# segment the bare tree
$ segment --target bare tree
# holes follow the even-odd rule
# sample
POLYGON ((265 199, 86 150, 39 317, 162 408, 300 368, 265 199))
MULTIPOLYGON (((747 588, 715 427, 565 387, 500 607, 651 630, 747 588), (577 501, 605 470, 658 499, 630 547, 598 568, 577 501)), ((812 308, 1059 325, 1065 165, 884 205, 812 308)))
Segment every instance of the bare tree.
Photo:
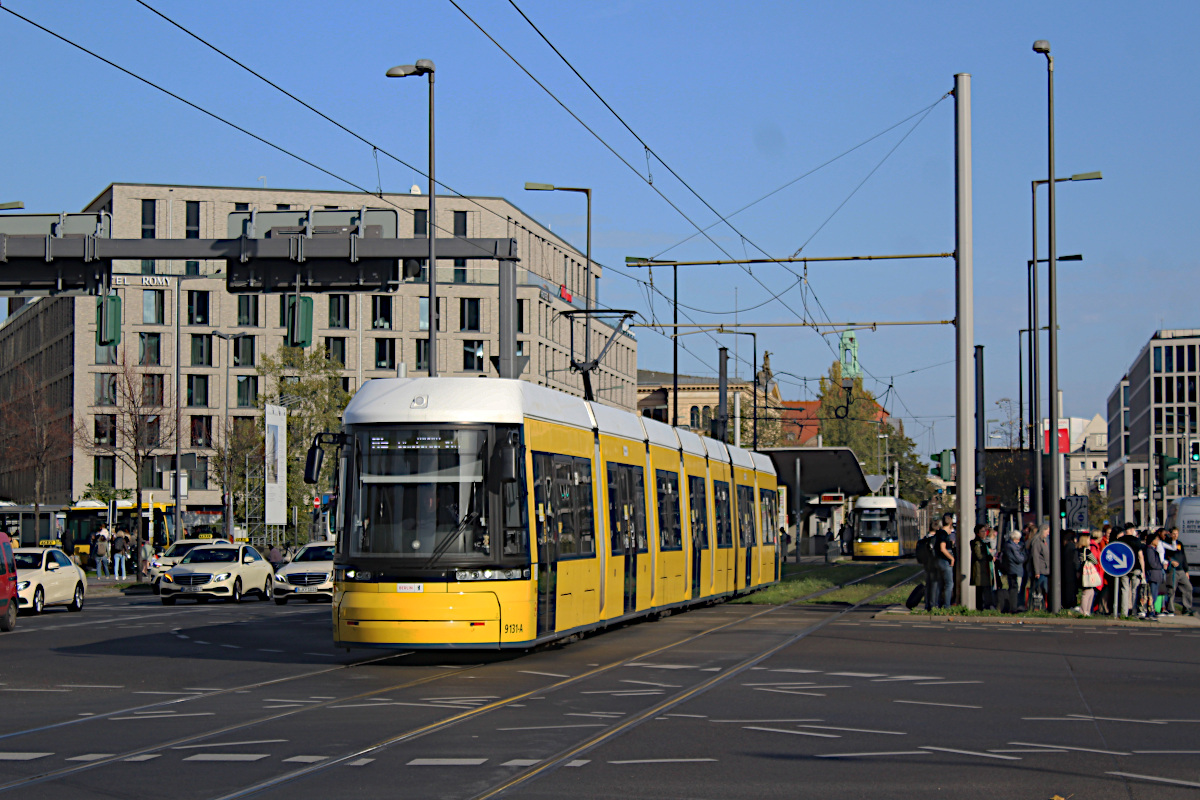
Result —
POLYGON ((4 388, 7 396, 0 405, 0 455, 8 471, 23 472, 32 477, 31 498, 33 502, 35 534, 51 467, 66 469, 62 462, 69 460, 72 438, 70 410, 58 403, 54 393, 46 391, 40 374, 19 365, 14 370, 11 384, 4 388))
POLYGON ((1002 417, 994 426, 994 430, 1007 447, 1014 448, 1018 446, 1022 421, 1019 417, 1017 405, 1011 398, 1004 397, 994 402, 1000 409, 1002 417))
POLYGON ((166 374, 141 368, 129 362, 122 352, 118 357, 117 372, 108 374, 109 385, 105 389, 110 406, 107 413, 97 410, 90 430, 85 421, 77 425, 75 435, 77 445, 90 454, 112 456, 134 474, 136 503, 134 510, 135 537, 139 540, 142 536, 141 510, 143 501, 143 475, 158 451, 172 449, 177 424, 174 399, 166 374))

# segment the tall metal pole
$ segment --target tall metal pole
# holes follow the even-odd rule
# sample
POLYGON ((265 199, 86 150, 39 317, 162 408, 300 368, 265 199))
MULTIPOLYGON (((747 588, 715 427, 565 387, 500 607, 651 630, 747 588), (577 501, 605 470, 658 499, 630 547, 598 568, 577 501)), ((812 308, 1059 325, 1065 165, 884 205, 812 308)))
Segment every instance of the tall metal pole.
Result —
POLYGON ((428 298, 429 336, 428 373, 429 377, 437 377, 437 330, 439 322, 436 295, 436 194, 435 159, 434 85, 435 74, 431 64, 428 72, 429 90, 428 168, 429 180, 428 243, 428 298))
POLYGON ((984 346, 976 345, 974 349, 975 353, 976 387, 975 412, 975 424, 977 445, 976 456, 976 479, 978 486, 976 497, 976 507, 977 517, 986 518, 986 491, 985 458, 987 441, 984 381, 984 346))
MULTIPOLYGON (((1024 354, 1022 351, 1021 333, 1019 330, 1018 365, 1018 369, 1019 387, 1018 391, 1019 405, 1019 449, 1024 451, 1026 420, 1025 422, 1024 383, 1024 354)), ((1011 447, 1011 440, 1008 445, 1011 447)))
MULTIPOLYGON (((182 286, 183 280, 180 276, 176 282, 176 296, 177 302, 175 326, 175 453, 173 478, 174 514, 174 539, 180 538, 181 530, 181 397, 182 392, 181 381, 181 340, 182 286)), ((134 538, 140 543, 142 534, 140 529, 134 538)), ((153 518, 153 511, 151 507, 151 521, 153 518)))
POLYGON ((227 337, 227 355, 225 367, 223 436, 225 440, 226 455, 225 460, 225 476, 224 485, 226 500, 225 516, 226 530, 229 541, 233 541, 233 521, 232 517, 233 499, 230 484, 230 456, 231 450, 230 443, 229 416, 230 394, 230 366, 232 359, 232 337, 227 337))
MULTIPOLYGON (((1044 51, 1047 61, 1048 97, 1048 172, 1049 202, 1048 221, 1049 225, 1048 262, 1048 376, 1049 414, 1051 430, 1049 455, 1051 496, 1056 501, 1061 500, 1058 427, 1061 411, 1058 394, 1057 279, 1056 270, 1056 201, 1054 117, 1054 64, 1047 41, 1044 51)), ((1050 504, 1051 540, 1050 610, 1055 613, 1061 609, 1061 576, 1062 572, 1061 521, 1055 503, 1050 504)))
POLYGON ((958 551, 956 565, 956 581, 959 587, 960 602, 969 608, 974 608, 974 590, 970 583, 970 540, 975 522, 975 507, 970 494, 975 484, 975 431, 972 422, 975 392, 974 375, 971 363, 974 353, 973 288, 973 228, 971 114, 970 74, 955 74, 955 189, 956 211, 955 229, 956 293, 956 436, 958 463, 957 524, 958 551))
MULTIPOLYGON (((585 305, 588 311, 593 309, 591 284, 592 266, 591 248, 592 236, 592 189, 585 189, 587 209, 586 254, 585 293, 585 305)), ((590 361, 591 323, 591 314, 586 314, 585 319, 585 361, 590 361)))
POLYGON ((753 371, 753 412, 754 416, 753 425, 753 448, 756 452, 758 448, 758 420, 759 414, 757 389, 758 391, 757 339, 755 333, 751 332, 752 337, 754 366, 753 371))
POLYGON ((1033 493, 1035 523, 1040 526, 1044 518, 1042 454, 1044 448, 1041 416, 1040 335, 1037 245, 1037 219, 1036 202, 1038 181, 1034 181, 1032 185, 1033 199, 1033 241, 1034 253, 1029 265, 1031 277, 1031 318, 1030 331, 1031 373, 1031 400, 1032 440, 1030 444, 1033 457, 1033 493))
MULTIPOLYGON (((673 349, 673 426, 679 426, 679 392, 678 381, 679 369, 678 365, 679 347, 678 335, 672 337, 673 349)), ((673 311, 674 333, 678 334, 678 266, 673 264, 673 311)))

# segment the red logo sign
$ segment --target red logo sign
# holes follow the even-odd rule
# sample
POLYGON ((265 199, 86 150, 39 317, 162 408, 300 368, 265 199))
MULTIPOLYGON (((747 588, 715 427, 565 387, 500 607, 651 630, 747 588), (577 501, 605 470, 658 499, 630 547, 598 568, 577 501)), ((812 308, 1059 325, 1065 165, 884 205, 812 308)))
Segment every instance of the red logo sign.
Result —
MULTIPOLYGON (((1058 428, 1058 453, 1065 453, 1070 452, 1070 443, 1069 430, 1065 428, 1058 428)), ((1046 430, 1044 433, 1044 453, 1049 455, 1051 446, 1050 431, 1046 430)))
POLYGON ((568 302, 572 302, 573 296, 564 285, 560 285, 560 291, 559 293, 561 298, 568 302))

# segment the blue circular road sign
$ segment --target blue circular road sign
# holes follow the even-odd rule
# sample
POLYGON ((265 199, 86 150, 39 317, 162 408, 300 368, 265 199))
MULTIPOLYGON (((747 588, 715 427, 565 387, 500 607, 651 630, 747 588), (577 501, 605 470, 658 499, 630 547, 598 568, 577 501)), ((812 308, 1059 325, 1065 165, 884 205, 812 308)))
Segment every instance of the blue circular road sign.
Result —
POLYGON ((1119 542, 1111 542, 1101 551, 1100 560, 1100 565, 1107 574, 1114 577, 1121 577, 1130 572, 1135 566, 1135 557, 1131 548, 1126 544, 1119 542))

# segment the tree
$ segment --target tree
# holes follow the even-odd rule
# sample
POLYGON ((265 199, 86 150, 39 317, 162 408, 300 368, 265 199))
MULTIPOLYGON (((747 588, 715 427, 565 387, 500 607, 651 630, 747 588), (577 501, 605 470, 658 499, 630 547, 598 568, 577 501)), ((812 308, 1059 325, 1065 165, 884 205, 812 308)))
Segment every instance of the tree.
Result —
POLYGON ((288 448, 287 494, 289 506, 308 508, 313 492, 332 488, 332 470, 324 470, 322 476, 323 483, 314 489, 303 483, 303 471, 307 450, 319 432, 340 430, 342 414, 351 397, 342 387, 341 365, 328 358, 324 348, 303 349, 286 347, 263 357, 257 372, 264 380, 264 391, 260 397, 260 406, 277 403, 289 408, 287 428, 288 448))
POLYGON ((263 463, 263 436, 260 420, 241 417, 232 419, 214 443, 214 453, 209 463, 211 472, 223 492, 232 495, 235 515, 239 496, 244 497, 246 482, 245 467, 247 456, 254 465, 263 463))
POLYGON ((144 534, 141 517, 143 502, 143 487, 152 475, 155 452, 171 448, 164 443, 173 443, 177 422, 174 412, 175 401, 165 374, 140 368, 128 361, 122 348, 117 357, 118 372, 107 373, 109 382, 105 390, 111 403, 108 413, 96 412, 91 430, 81 421, 74 430, 77 446, 89 454, 113 457, 133 474, 135 502, 133 517, 135 538, 140 540, 144 534))
POLYGON ((1089 523, 1092 530, 1097 530, 1107 521, 1111 520, 1112 514, 1109 504, 1109 493, 1093 489, 1088 495, 1088 501, 1089 523))
POLYGON ((72 440, 70 408, 55 402, 55 392, 47 391, 40 373, 20 364, 13 370, 11 383, 3 388, 6 399, 0 405, 0 456, 7 470, 25 473, 31 480, 22 481, 25 493, 34 505, 34 528, 36 534, 50 469, 68 469, 72 440))
MULTIPOLYGON (((1017 404, 1010 398, 1005 397, 995 401, 1002 417, 995 425, 992 432, 998 435, 998 440, 1011 449, 1018 447, 1022 422, 1019 416, 1017 404)), ((991 441, 979 445, 987 446, 991 441)))
POLYGON ((106 506, 114 500, 130 498, 132 491, 126 488, 116 489, 108 481, 98 481, 87 484, 81 498, 83 500, 93 500, 105 503, 106 506))

